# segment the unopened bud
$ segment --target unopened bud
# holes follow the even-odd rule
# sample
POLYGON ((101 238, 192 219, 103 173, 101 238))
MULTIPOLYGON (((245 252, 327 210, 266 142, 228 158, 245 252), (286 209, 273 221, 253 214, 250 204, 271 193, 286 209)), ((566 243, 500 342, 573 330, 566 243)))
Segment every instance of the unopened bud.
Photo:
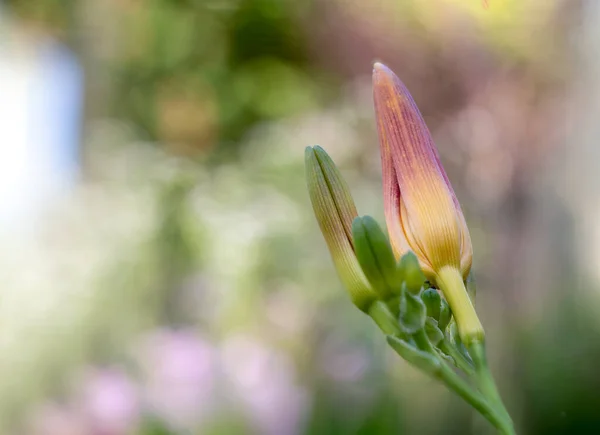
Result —
POLYGON ((377 294, 373 291, 358 262, 352 241, 352 221, 358 215, 347 184, 331 159, 321 147, 316 146, 312 148, 307 146, 305 153, 305 161, 307 185, 314 212, 328 247, 336 269, 354 304, 363 311, 367 311, 369 307, 377 298, 377 294))
POLYGON ((406 285, 407 290, 411 293, 416 294, 420 292, 426 279, 419 264, 419 262, 415 254, 411 251, 402 256, 399 266, 406 285))
POLYGON ((392 249, 386 236, 373 217, 367 216, 355 218, 352 224, 352 230, 355 253, 364 273, 374 289, 382 299, 386 300, 395 294, 399 295, 401 291, 401 285, 402 281, 392 249))

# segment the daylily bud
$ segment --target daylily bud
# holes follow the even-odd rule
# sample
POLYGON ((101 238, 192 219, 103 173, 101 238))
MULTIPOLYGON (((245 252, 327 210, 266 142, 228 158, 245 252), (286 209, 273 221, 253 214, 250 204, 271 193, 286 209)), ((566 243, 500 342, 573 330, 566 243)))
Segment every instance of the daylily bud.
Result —
POLYGON ((460 206, 443 168, 429 131, 414 101, 405 86, 391 70, 382 64, 375 63, 373 74, 374 102, 380 142, 383 172, 385 214, 391 241, 398 257, 410 250, 416 254, 427 277, 434 282, 438 271, 445 266, 457 267, 466 279, 472 260, 472 248, 469 233, 460 206))
POLYGON ((386 300, 395 294, 399 295, 401 291, 402 278, 391 247, 386 236, 373 218, 369 216, 355 218, 352 225, 353 241, 356 255, 364 273, 374 289, 383 300, 386 300))
POLYGON ((359 264, 355 254, 352 239, 352 221, 357 215, 356 208, 348 187, 337 168, 329 156, 321 147, 306 147, 305 156, 306 175, 309 194, 315 215, 328 247, 336 269, 354 304, 363 311, 367 311, 372 302, 377 299, 377 295, 372 289, 359 264))
POLYGON ((483 338, 483 330, 464 286, 472 264, 472 247, 469 232, 458 201, 441 163, 430 133, 413 99, 405 86, 389 68, 380 63, 375 63, 373 73, 373 86, 375 110, 380 143, 383 179, 385 216, 391 243, 398 258, 410 251, 414 252, 427 279, 435 286, 441 289, 453 312, 464 340, 478 340, 483 338))

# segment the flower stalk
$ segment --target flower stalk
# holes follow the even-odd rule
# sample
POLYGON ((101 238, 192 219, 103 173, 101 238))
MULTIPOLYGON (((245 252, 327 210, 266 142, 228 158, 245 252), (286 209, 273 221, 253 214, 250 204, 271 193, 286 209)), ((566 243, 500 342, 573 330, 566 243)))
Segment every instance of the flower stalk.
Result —
POLYGON ((464 283, 462 277, 457 269, 446 266, 441 269, 437 275, 437 283, 444 292, 445 297, 452 308, 452 312, 456 321, 459 326, 459 331, 462 341, 467 344, 476 341, 484 340, 484 331, 473 305, 469 297, 464 283))

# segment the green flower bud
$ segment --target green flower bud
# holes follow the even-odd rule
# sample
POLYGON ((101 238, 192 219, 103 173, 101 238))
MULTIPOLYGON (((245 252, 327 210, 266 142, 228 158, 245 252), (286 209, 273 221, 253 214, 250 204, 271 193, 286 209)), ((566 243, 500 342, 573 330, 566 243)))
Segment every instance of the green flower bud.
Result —
POLYGON ((422 293, 421 297, 427 309, 427 315, 437 321, 439 320, 441 308, 441 298, 437 290, 433 288, 429 288, 422 293))
POLYGON ((402 281, 391 246, 386 236, 373 217, 367 216, 355 218, 352 224, 352 230, 354 246, 356 255, 364 273, 374 289, 382 299, 386 300, 395 294, 400 295, 402 281))
POLYGON ((440 315, 438 321, 438 327, 443 331, 445 331, 452 317, 451 309, 450 308, 446 300, 445 299, 441 299, 441 306, 440 315))
POLYGON ((420 292, 426 279, 419 264, 419 262, 415 254, 411 251, 402 256, 399 266, 405 281, 407 290, 411 293, 416 294, 420 292))
POLYGON ((420 297, 413 294, 407 291, 404 291, 401 298, 400 305, 400 313, 399 318, 402 329, 408 334, 413 334, 420 330, 424 327, 426 319, 426 308, 420 297))
POLYGON ((357 215, 356 208, 348 187, 337 168, 331 159, 321 147, 316 146, 312 148, 307 146, 305 153, 305 163, 307 183, 309 194, 315 215, 328 247, 336 269, 354 304, 363 311, 367 311, 372 302, 377 299, 377 295, 372 289, 359 264, 355 254, 352 239, 352 221, 357 215))

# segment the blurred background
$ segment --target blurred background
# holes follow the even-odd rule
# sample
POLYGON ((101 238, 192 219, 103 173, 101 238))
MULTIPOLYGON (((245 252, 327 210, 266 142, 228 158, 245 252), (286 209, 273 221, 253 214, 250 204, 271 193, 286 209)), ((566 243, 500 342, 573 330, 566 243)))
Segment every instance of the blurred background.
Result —
POLYGON ((398 434, 492 434, 492 429, 463 402, 392 354, 374 324, 351 305, 337 278, 304 189, 304 146, 319 144, 330 153, 351 185, 360 213, 373 215, 383 224, 379 158, 371 96, 371 66, 376 59, 388 64, 408 86, 428 123, 466 215, 474 243, 479 312, 487 331, 491 365, 520 434, 600 434, 600 183, 597 163, 600 156, 600 2, 591 0, 0 0, 0 433, 12 435, 241 434, 275 435, 398 434))

